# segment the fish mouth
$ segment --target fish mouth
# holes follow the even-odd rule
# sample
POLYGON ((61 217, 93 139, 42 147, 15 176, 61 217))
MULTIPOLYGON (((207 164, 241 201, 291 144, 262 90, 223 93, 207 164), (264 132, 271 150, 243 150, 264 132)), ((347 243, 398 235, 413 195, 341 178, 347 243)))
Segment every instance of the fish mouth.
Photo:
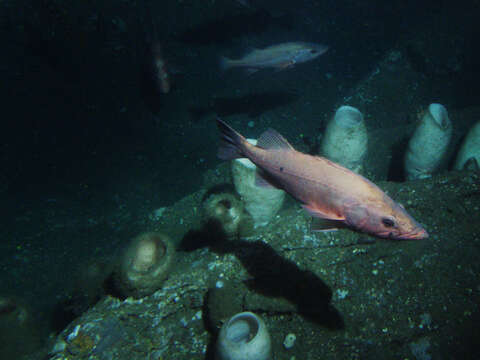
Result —
POLYGON ((429 237, 429 236, 428 232, 424 229, 422 228, 418 228, 420 229, 416 229, 411 232, 405 234, 401 234, 396 238, 402 239, 417 240, 421 240, 429 237))
POLYGON ((409 232, 401 233, 388 232, 378 233, 374 234, 374 235, 388 239, 395 240, 421 240, 429 237, 428 233, 425 229, 421 228, 417 228, 409 232))

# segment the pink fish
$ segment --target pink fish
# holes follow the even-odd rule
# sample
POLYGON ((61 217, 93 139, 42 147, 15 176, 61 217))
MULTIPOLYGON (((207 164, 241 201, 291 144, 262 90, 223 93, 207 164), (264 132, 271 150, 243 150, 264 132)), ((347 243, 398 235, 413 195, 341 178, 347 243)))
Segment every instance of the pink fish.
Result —
POLYGON ((297 64, 312 60, 325 53, 329 48, 323 45, 301 42, 289 42, 270 46, 264 49, 255 49, 251 52, 240 59, 236 59, 221 58, 220 65, 222 69, 226 70, 235 67, 243 67, 252 72, 265 68, 273 68, 277 70, 283 70, 294 66, 297 64))
POLYGON ((244 157, 248 158, 257 166, 258 172, 257 182, 259 186, 274 186, 282 189, 302 203, 303 208, 314 217, 331 221, 347 227, 379 237, 394 239, 423 239, 428 237, 426 230, 411 217, 402 206, 396 203, 377 186, 367 179, 323 157, 308 155, 295 150, 282 136, 273 129, 269 129, 259 137, 256 147, 251 144, 241 135, 220 119, 217 118, 217 124, 222 134, 222 142, 218 154, 221 159, 227 160, 244 157))

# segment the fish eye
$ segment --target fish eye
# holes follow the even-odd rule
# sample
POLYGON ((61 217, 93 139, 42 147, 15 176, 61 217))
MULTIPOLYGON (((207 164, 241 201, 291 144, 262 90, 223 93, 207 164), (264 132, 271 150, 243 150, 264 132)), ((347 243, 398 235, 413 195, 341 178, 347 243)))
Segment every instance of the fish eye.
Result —
POLYGON ((390 228, 395 226, 395 222, 392 219, 384 217, 384 218, 381 219, 382 222, 384 226, 390 228))
POLYGON ((311 55, 312 54, 314 54, 318 51, 314 49, 310 50, 311 55))

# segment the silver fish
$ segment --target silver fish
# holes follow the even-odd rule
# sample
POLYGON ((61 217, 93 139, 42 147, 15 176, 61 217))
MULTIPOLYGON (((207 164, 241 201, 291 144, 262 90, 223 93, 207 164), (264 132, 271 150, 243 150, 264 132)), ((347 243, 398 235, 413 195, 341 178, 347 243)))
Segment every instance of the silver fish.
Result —
POLYGON ((221 68, 225 70, 236 67, 243 67, 248 69, 252 72, 265 68, 272 68, 278 70, 283 70, 294 66, 297 64, 313 60, 326 52, 329 48, 325 45, 302 42, 289 42, 280 44, 273 45, 263 49, 255 49, 240 59, 231 59, 224 57, 221 58, 220 63, 221 68))

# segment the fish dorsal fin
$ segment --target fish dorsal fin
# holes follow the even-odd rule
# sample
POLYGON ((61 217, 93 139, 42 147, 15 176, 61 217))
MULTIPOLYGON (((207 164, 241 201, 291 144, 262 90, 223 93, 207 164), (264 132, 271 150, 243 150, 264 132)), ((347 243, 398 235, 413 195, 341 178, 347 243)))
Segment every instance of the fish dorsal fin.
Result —
POLYGON ((265 132, 261 134, 257 141, 257 146, 264 149, 287 150, 292 150, 294 149, 285 138, 274 129, 269 128, 265 132))

